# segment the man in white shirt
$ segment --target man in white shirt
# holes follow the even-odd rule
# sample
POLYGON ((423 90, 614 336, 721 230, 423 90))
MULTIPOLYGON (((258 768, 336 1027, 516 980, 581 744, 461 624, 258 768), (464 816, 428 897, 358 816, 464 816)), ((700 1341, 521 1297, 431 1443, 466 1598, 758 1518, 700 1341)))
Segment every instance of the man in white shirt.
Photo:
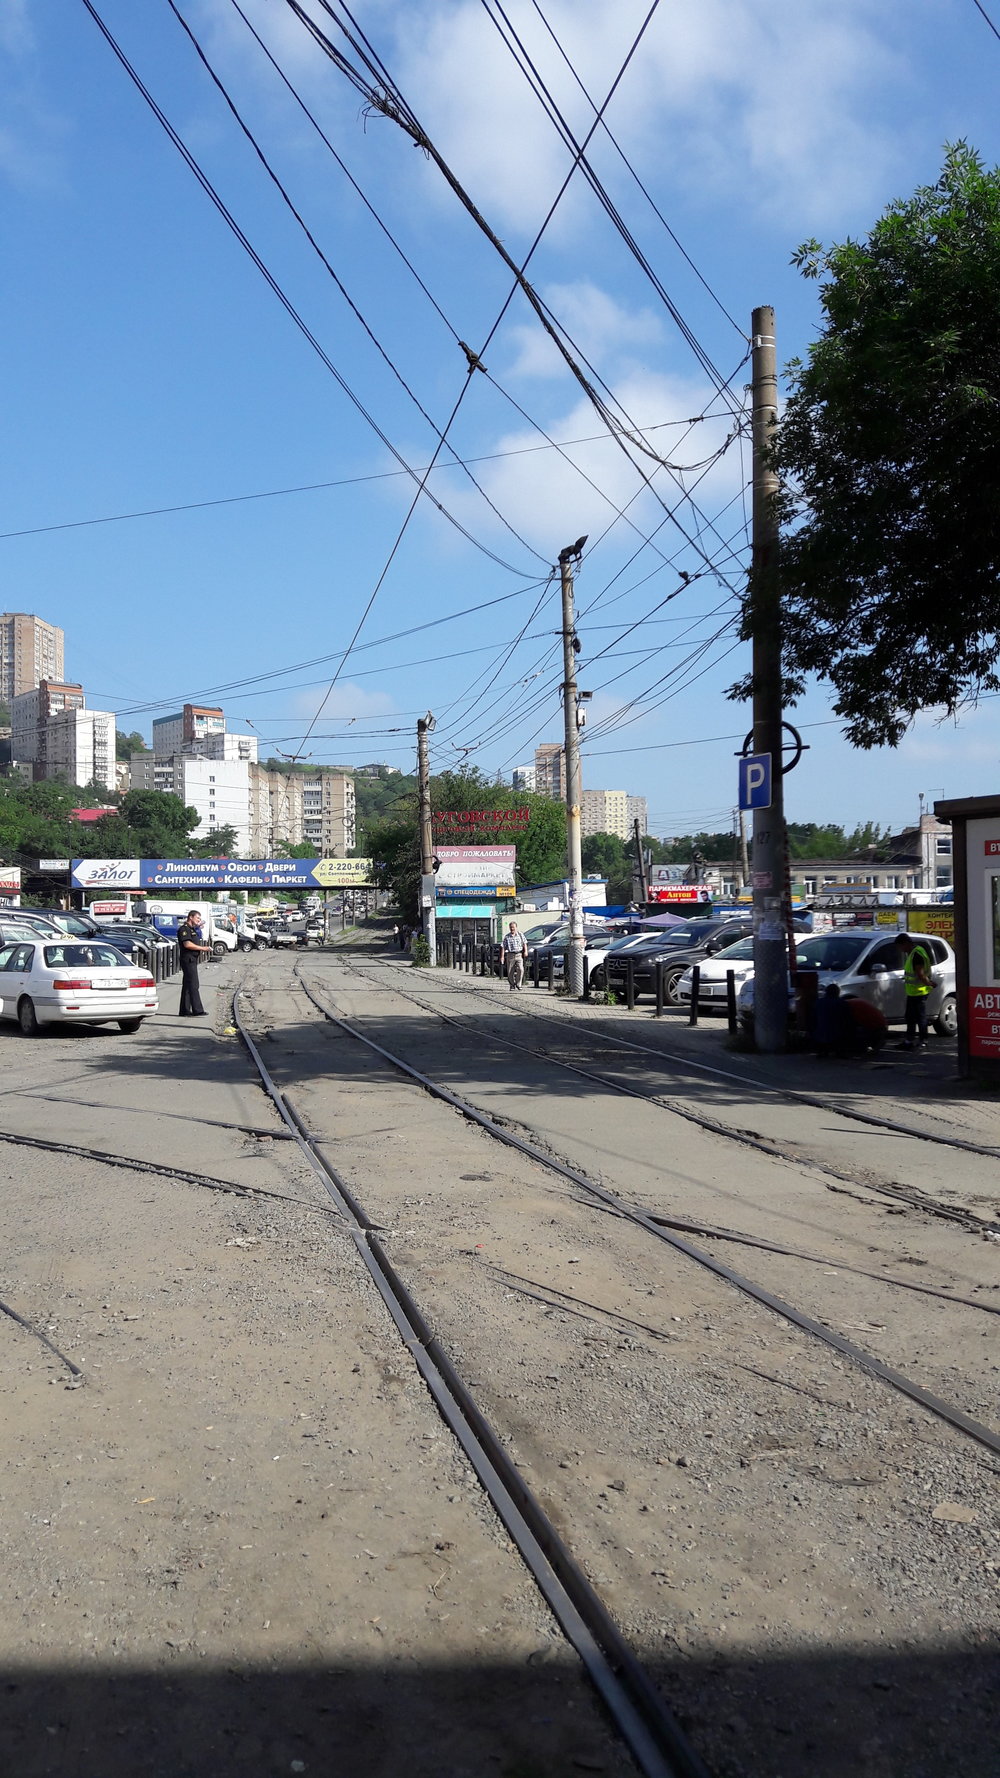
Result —
POLYGON ((511 920, 508 932, 503 939, 502 948, 503 962, 509 985, 510 991, 520 990, 523 984, 524 968, 524 960, 527 947, 525 938, 519 931, 515 922, 511 920))

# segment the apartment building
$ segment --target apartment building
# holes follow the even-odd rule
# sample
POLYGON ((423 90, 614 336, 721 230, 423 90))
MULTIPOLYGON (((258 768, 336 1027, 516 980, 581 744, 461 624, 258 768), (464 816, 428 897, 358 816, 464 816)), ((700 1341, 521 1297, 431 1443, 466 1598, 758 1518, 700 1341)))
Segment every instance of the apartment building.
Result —
POLYGON ((597 833, 610 833, 625 841, 632 835, 629 820, 629 795, 623 790, 589 790, 583 792, 581 802, 581 833, 584 838, 597 833))
POLYGON ((84 708, 67 708, 51 716, 46 726, 44 769, 35 763, 34 776, 61 780, 81 787, 93 782, 114 789, 116 781, 116 717, 114 713, 95 711, 84 708))
POLYGON ((628 830, 630 836, 634 834, 634 824, 638 820, 640 836, 646 836, 648 829, 648 806, 646 797, 629 794, 628 799, 628 830))
POLYGON ((513 768, 511 780, 514 791, 535 792, 537 787, 537 777, 535 765, 523 765, 513 768))
POLYGON ((222 709, 215 707, 203 707, 185 704, 181 710, 165 717, 154 719, 152 726, 153 752, 160 757, 169 757, 192 748, 197 742, 204 742, 213 736, 225 733, 225 716, 222 709))
POLYGON ((191 837, 197 839, 212 831, 231 826, 235 833, 234 853, 238 856, 251 856, 249 763, 238 760, 215 760, 188 753, 176 753, 169 759, 156 759, 154 767, 154 789, 174 793, 188 806, 197 810, 199 822, 191 837))
POLYGON ((56 684, 64 679, 64 630, 29 613, 2 613, 0 617, 0 701, 10 706, 14 698, 36 688, 44 678, 56 684))
POLYGON ((35 688, 16 695, 10 700, 12 755, 15 759, 45 766, 47 725, 52 717, 68 709, 81 709, 85 707, 85 695, 81 685, 43 679, 35 688))
POLYGON ((534 757, 535 787, 538 793, 557 800, 564 800, 566 793, 566 758, 564 745, 557 743, 545 743, 536 748, 534 757))
POLYGON ((356 845, 356 814, 354 781, 352 775, 332 770, 313 773, 287 773, 252 764, 250 770, 250 817, 252 856, 271 857, 283 845, 310 844, 319 856, 346 856, 356 845))

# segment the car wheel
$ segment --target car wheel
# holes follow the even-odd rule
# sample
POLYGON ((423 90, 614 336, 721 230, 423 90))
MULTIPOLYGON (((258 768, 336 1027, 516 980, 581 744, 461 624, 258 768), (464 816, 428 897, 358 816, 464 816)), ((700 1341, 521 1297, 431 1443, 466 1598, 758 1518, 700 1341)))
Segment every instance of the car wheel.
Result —
POLYGON ((226 956, 228 947, 223 942, 215 942, 212 948, 212 955, 215 960, 220 960, 226 956))
POLYGON ((670 1007, 679 1008, 686 1003, 681 1000, 680 985, 684 971, 679 968, 670 972, 664 972, 664 1000, 670 1007))
POLYGON ((18 1021, 22 1034, 29 1037, 39 1035, 40 1027, 33 1003, 29 997, 23 996, 18 1005, 18 1021))
POLYGON ((119 1031, 124 1034, 132 1034, 139 1030, 142 1022, 142 1018, 126 1018, 117 1020, 119 1031))
POLYGON ((253 942, 248 939, 241 939, 238 944, 238 948, 241 953, 250 952, 254 947, 253 942))
POLYGON ((938 1035, 951 1037, 957 1033, 957 1003, 955 994, 950 994, 945 996, 937 1016, 933 1021, 933 1028, 938 1035))

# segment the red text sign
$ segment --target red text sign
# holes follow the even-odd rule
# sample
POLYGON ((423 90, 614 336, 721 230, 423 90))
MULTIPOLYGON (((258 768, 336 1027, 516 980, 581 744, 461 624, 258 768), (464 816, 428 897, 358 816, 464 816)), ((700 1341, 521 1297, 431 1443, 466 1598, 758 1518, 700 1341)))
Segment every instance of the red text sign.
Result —
POLYGON ((983 988, 970 986, 968 1003, 969 1011, 969 1055, 1000 1059, 1000 988, 983 988))

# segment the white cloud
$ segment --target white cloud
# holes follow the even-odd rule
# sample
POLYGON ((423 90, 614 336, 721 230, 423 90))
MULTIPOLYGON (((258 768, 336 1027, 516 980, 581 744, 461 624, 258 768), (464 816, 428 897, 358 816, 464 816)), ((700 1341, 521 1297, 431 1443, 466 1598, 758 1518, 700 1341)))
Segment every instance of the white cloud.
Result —
MULTIPOLYGON (((390 714, 396 709, 394 699, 390 693, 365 689, 350 681, 336 684, 323 708, 319 723, 321 729, 329 723, 338 722, 346 724, 368 717, 390 714)), ((290 695, 290 706, 308 721, 315 715, 323 701, 324 692, 322 688, 304 688, 290 695)), ((363 736, 364 726, 359 720, 359 736, 363 736)))
MULTIPOLYGON (((547 285, 542 297, 576 346, 590 362, 620 361, 627 349, 659 343, 663 336, 662 322, 650 308, 630 311, 587 278, 574 283, 547 285)), ((514 376, 550 377, 567 374, 566 362, 535 319, 510 327, 508 335, 515 345, 516 357, 507 374, 514 376)))
MULTIPOLYGON (((700 0, 696 7, 661 6, 608 109, 608 122, 644 174, 663 173, 688 193, 741 196, 750 211, 817 227, 879 192, 899 153, 899 133, 878 101, 881 90, 905 82, 905 63, 892 29, 906 17, 896 0, 883 0, 883 36, 870 0, 776 0, 765 10, 753 0, 700 0)), ((391 21, 398 40, 393 70, 436 144, 475 198, 500 225, 531 229, 541 221, 570 165, 570 155, 477 0, 407 0, 406 6, 377 7, 382 32, 391 21)), ((645 0, 548 0, 546 16, 589 93, 601 104, 648 8, 645 0)), ((579 140, 593 122, 593 111, 528 0, 509 0, 507 11, 541 74, 579 140)), ((591 156, 613 181, 619 178, 617 159, 597 134, 591 156)), ((578 195, 566 207, 562 229, 579 221, 578 195)), ((435 169, 429 180, 451 202, 435 169)))
MULTIPOLYGON (((590 402, 582 395, 571 407, 546 422, 547 435, 555 441, 586 439, 586 443, 538 451, 539 433, 527 427, 501 435, 487 448, 497 453, 496 460, 475 465, 476 478, 507 521, 546 557, 553 561, 562 545, 585 532, 593 542, 612 524, 617 545, 628 552, 659 526, 658 548, 673 557, 685 540, 654 494, 643 491, 641 475, 604 427, 590 402)), ((733 424, 724 414, 688 428, 684 420, 703 411, 713 392, 706 385, 633 366, 611 383, 612 391, 655 451, 679 469, 677 479, 649 458, 632 452, 668 507, 679 506, 684 489, 692 491, 701 510, 715 513, 736 494, 742 480, 739 449, 734 445, 705 476, 699 466, 721 448, 733 424)), ((464 477, 454 471, 434 480, 435 491, 478 536, 492 522, 494 542, 503 537, 506 548, 514 547, 464 477)), ((686 531, 695 532, 699 525, 689 506, 681 505, 680 512, 686 531)), ((723 535, 736 528, 740 515, 733 510, 724 521, 723 535)), ((718 543, 709 537, 705 548, 714 550, 718 543)))

